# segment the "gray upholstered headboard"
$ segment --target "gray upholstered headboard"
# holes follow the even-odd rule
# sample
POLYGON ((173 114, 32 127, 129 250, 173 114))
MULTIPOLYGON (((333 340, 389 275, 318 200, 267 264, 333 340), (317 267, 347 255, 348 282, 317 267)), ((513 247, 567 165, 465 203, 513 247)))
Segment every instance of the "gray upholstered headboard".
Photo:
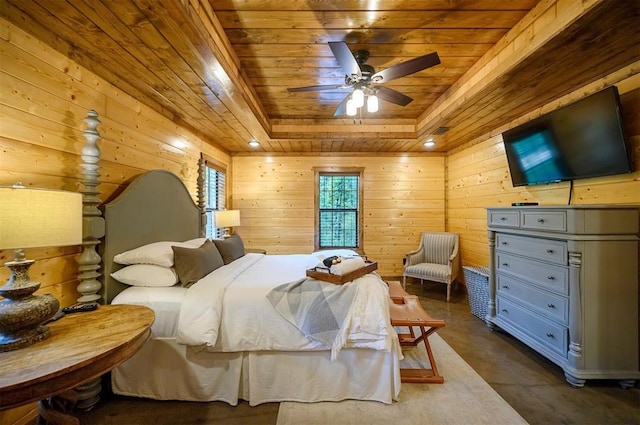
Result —
POLYGON ((105 303, 110 303, 115 296, 127 286, 113 279, 110 274, 123 267, 113 261, 113 257, 117 254, 149 243, 161 241, 183 241, 199 237, 201 226, 201 212, 194 202, 186 187, 178 177, 170 172, 162 170, 153 170, 141 175, 134 179, 120 195, 112 201, 104 204, 105 235, 101 248, 101 254, 103 261, 103 295, 105 303))

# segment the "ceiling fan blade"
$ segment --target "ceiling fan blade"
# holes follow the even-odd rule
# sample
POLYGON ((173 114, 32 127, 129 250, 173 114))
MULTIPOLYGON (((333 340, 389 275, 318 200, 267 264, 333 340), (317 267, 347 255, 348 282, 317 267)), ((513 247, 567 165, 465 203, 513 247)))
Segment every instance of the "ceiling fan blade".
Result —
POLYGON ((376 94, 379 98, 388 102, 403 106, 408 105, 413 99, 395 90, 391 89, 387 87, 376 87, 376 94))
POLYGON ((343 70, 347 76, 357 75, 358 77, 362 76, 361 72, 360 67, 353 54, 346 43, 342 42, 328 42, 329 46, 331 49, 333 54, 337 60, 343 70))
POLYGON ((441 63, 438 54, 434 52, 420 57, 415 58, 405 62, 397 64, 378 72, 371 76, 371 81, 375 83, 383 83, 418 72, 441 63))
POLYGON ((338 106, 335 111, 333 116, 337 116, 346 115, 346 105, 350 97, 349 95, 347 96, 346 96, 338 106))
POLYGON ((302 87, 292 88, 287 88, 288 93, 289 92, 296 92, 317 91, 324 91, 331 90, 347 88, 342 84, 338 84, 336 85, 322 85, 302 87))

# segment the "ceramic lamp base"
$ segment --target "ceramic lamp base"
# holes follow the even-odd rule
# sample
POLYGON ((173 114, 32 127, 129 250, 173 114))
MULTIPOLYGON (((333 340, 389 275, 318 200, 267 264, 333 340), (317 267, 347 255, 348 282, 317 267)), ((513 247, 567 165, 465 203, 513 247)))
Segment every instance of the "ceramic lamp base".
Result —
POLYGON ((40 287, 39 283, 31 281, 28 275, 28 269, 34 261, 27 260, 12 261, 5 264, 12 272, 8 283, 0 288, 0 296, 5 297, 0 302, 0 352, 11 351, 25 347, 47 338, 50 333, 48 327, 41 325, 56 314, 59 308, 59 302, 52 294, 32 295, 40 287))
POLYGON ((3 352, 15 350, 26 347, 49 337, 50 333, 49 328, 45 326, 39 326, 35 328, 14 334, 0 334, 0 352, 3 352))

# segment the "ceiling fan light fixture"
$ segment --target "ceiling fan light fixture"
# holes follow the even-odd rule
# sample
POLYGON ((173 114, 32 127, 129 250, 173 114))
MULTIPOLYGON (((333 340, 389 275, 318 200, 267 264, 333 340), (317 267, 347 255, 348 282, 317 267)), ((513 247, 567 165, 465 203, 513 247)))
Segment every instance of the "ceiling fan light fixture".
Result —
POLYGON ((378 97, 374 94, 367 96, 367 112, 372 113, 374 113, 378 111, 378 105, 379 107, 378 101, 378 97))
MULTIPOLYGON (((377 84, 384 83, 416 73, 441 63, 438 54, 434 52, 399 63, 377 72, 374 67, 366 63, 369 58, 369 51, 362 49, 352 52, 345 40, 338 42, 328 42, 330 50, 344 74, 344 84, 333 84, 291 88, 286 89, 290 92, 321 91, 331 91, 345 89, 353 89, 353 93, 344 97, 335 110, 333 116, 343 115, 349 100, 355 101, 355 105, 349 107, 348 115, 353 116, 358 113, 358 108, 364 107, 366 97, 377 92, 384 101, 401 106, 405 106, 412 102, 412 98, 388 87, 380 87, 376 88, 370 87, 371 83, 377 84)), ((371 107, 367 98, 367 108, 369 112, 375 109, 374 103, 378 100, 376 95, 376 100, 371 100, 371 107)))
POLYGON ((364 94, 363 90, 358 88, 353 91, 352 98, 356 108, 358 108, 364 106, 364 94))
POLYGON ((349 99, 347 102, 346 107, 346 114, 349 116, 355 116, 357 112, 357 107, 353 99, 349 99))

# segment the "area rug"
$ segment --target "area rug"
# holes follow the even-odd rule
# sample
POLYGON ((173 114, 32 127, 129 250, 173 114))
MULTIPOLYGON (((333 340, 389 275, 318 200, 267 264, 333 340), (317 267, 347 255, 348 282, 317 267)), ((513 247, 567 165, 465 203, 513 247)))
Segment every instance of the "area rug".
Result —
MULTIPOLYGON (((327 424, 346 425, 441 425, 480 424, 507 425, 528 424, 498 393, 496 393, 439 335, 435 334, 429 337, 440 374, 445 378, 445 384, 402 384, 399 401, 389 405, 377 402, 348 400, 339 402, 306 403, 284 402, 280 404, 277 425, 323 425, 327 424)), ((415 348, 403 349, 405 358, 402 362, 402 367, 414 367, 415 362, 428 365, 428 359, 424 345, 415 348)))

